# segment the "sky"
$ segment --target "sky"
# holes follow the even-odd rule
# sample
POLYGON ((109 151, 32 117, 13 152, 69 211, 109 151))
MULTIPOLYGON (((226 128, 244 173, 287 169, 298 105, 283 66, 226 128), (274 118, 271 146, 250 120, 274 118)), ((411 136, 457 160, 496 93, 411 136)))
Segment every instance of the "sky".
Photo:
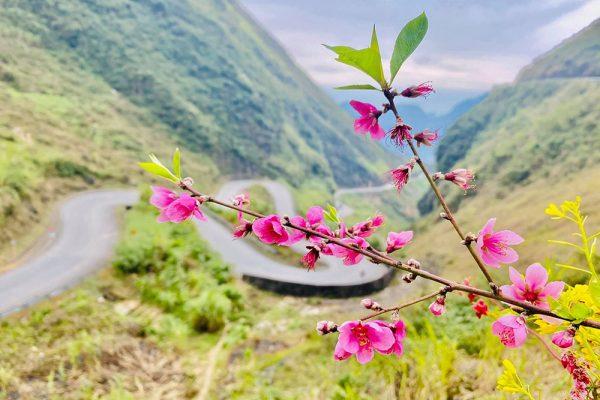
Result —
POLYGON ((297 63, 319 84, 340 101, 345 99, 349 94, 331 91, 336 86, 358 83, 370 83, 358 71, 334 61, 334 55, 320 44, 347 45, 357 48, 367 47, 372 26, 376 24, 385 71, 396 36, 405 23, 423 11, 427 13, 429 20, 429 30, 426 37, 415 53, 403 66, 395 82, 401 87, 431 80, 437 91, 437 97, 428 99, 423 108, 431 112, 443 112, 460 100, 486 92, 494 85, 511 82, 521 68, 600 16, 600 0, 240 0, 247 10, 278 40, 297 63))

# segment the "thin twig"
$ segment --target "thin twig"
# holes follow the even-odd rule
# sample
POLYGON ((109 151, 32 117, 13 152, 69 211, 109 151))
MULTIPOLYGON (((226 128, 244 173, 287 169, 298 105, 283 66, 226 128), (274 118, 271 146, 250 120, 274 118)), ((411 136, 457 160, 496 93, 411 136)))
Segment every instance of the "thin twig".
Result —
POLYGON ((425 301, 438 295, 448 290, 446 287, 444 287, 434 292, 398 306, 389 308, 386 308, 362 318, 361 317, 361 321, 364 321, 386 313, 400 310, 408 307, 423 301, 425 301))
MULTIPOLYGON (((559 316, 547 310, 525 302, 506 297, 499 293, 491 292, 449 280, 420 268, 418 269, 400 261, 387 256, 383 256, 372 250, 364 249, 348 244, 336 237, 327 235, 311 229, 296 225, 287 220, 283 224, 284 226, 301 231, 311 236, 320 237, 328 242, 359 253, 368 258, 374 263, 379 264, 384 264, 390 267, 412 273, 423 278, 436 282, 448 287, 447 291, 457 291, 470 293, 487 298, 500 301, 506 304, 519 307, 527 311, 528 314, 536 314, 545 315, 567 321, 571 321, 570 319, 559 316)), ((189 191, 193 196, 198 198, 205 202, 211 202, 233 210, 239 211, 257 218, 262 218, 265 216, 254 211, 236 206, 202 194, 181 182, 179 185, 182 189, 189 191)), ((589 320, 585 320, 579 325, 600 329, 600 321, 589 320)))
MULTIPOLYGON (((429 183, 434 193, 447 216, 448 221, 451 223, 458 235, 465 243, 465 245, 481 271, 485 277, 494 293, 498 294, 498 288, 482 260, 472 247, 471 241, 465 241, 466 237, 464 233, 457 222, 444 197, 427 168, 421 159, 412 139, 406 139, 407 142, 411 150, 415 157, 416 161, 429 183)), ((394 95, 389 91, 384 91, 385 96, 389 102, 389 108, 398 119, 400 116, 397 110, 394 100, 394 95)))

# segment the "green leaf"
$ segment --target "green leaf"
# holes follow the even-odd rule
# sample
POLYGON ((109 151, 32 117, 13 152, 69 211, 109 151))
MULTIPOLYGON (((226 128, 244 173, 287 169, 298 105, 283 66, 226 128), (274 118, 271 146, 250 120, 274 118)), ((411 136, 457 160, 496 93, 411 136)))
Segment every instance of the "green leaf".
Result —
POLYGON ((140 167, 153 174, 159 176, 176 183, 178 182, 178 179, 165 167, 161 163, 160 165, 153 162, 141 162, 137 164, 140 166, 140 167))
POLYGON ((381 90, 369 84, 358 84, 356 85, 349 85, 345 86, 337 87, 334 89, 341 90, 375 90, 379 91, 381 90))
POLYGON ((181 157, 179 148, 176 148, 174 153, 173 156, 173 171, 175 176, 180 180, 181 180, 181 166, 180 161, 181 157))
POLYGON ((571 306, 570 312, 573 318, 577 320, 582 320, 588 317, 593 314, 593 311, 583 303, 576 303, 571 306))
POLYGON ((589 284, 589 292, 592 299, 597 307, 600 307, 600 282, 594 281, 589 284))
POLYGON ((375 27, 373 27, 371 42, 370 47, 363 49, 356 49, 346 46, 333 46, 323 45, 334 52, 338 55, 337 61, 353 67, 365 73, 375 80, 382 88, 387 86, 383 72, 381 57, 378 44, 375 27))
POLYGON ((328 205, 327 207, 328 209, 324 211, 324 215, 326 219, 334 223, 339 223, 341 222, 339 218, 337 209, 333 206, 329 204, 328 205))
POLYGON ((418 46, 426 34, 428 27, 428 21, 425 12, 424 12, 406 24, 399 34, 396 40, 394 49, 390 63, 390 68, 391 76, 390 83, 393 81, 397 73, 402 65, 418 46))

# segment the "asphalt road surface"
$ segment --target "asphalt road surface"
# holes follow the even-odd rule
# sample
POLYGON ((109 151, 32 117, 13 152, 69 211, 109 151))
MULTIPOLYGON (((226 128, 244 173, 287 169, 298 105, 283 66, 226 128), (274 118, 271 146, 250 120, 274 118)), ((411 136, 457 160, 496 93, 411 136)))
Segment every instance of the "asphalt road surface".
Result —
MULTIPOLYGON (((41 250, 24 259, 19 266, 0 275, 0 316, 6 315, 31 305, 45 298, 53 296, 76 284, 86 277, 104 266, 111 257, 119 234, 119 225, 115 215, 115 208, 133 204, 138 200, 138 192, 130 190, 97 190, 82 193, 69 198, 60 207, 60 226, 41 250)), ((223 259, 234 267, 235 274, 314 286, 355 286, 378 280, 388 273, 387 268, 364 261, 356 266, 343 266, 340 260, 329 257, 323 258, 323 265, 311 272, 271 259, 244 240, 233 240, 230 228, 209 215, 208 221, 196 223, 199 233, 223 259)), ((226 201, 253 184, 262 184, 272 196, 279 214, 293 216, 295 209, 293 199, 287 187, 277 182, 261 180, 242 180, 226 183, 216 197, 226 201)), ((299 253, 305 252, 304 244, 300 243, 295 246, 299 253)))

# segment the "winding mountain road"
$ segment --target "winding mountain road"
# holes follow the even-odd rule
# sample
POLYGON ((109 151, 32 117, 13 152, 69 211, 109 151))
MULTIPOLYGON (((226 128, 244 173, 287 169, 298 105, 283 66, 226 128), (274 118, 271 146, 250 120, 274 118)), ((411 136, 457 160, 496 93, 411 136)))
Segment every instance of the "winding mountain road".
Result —
MULTIPOLYGON (((53 239, 40 251, 24 260, 21 265, 0 275, 0 317, 31 305, 45 298, 53 296, 74 285, 90 274, 105 266, 112 255, 120 229, 114 213, 116 207, 134 204, 140 196, 134 190, 96 190, 78 194, 66 200, 59 209, 60 227, 53 239)), ((380 288, 389 281, 390 272, 387 268, 364 261, 353 267, 343 266, 340 260, 329 257, 323 259, 323 264, 311 272, 272 259, 261 253, 245 240, 232 240, 231 229, 210 215, 207 221, 196 223, 199 233, 223 259, 234 267, 234 273, 259 286, 274 289, 287 285, 286 290, 298 294, 315 292, 326 294, 337 289, 350 290, 362 287, 362 291, 380 288)), ((227 200, 254 184, 261 184, 272 196, 278 213, 285 215, 295 215, 294 201, 287 187, 279 182, 263 180, 240 180, 227 183, 220 190, 216 197, 227 200)), ((294 246, 299 253, 306 252, 303 243, 294 246)))

